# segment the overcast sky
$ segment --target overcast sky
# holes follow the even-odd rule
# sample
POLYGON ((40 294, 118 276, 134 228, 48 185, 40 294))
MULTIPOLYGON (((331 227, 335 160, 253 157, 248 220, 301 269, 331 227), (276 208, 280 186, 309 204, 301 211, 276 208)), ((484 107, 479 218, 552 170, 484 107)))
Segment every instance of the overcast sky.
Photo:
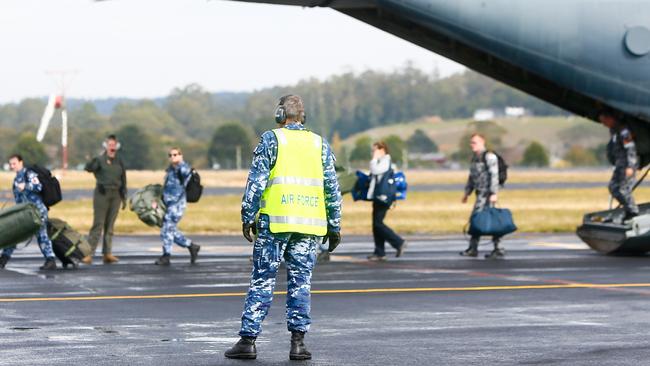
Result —
POLYGON ((1 0, 0 9, 0 103, 19 100, 25 97, 42 96, 55 91, 57 84, 46 70, 77 70, 76 76, 69 82, 67 93, 69 97, 93 98, 114 96, 151 97, 167 95, 172 88, 196 82, 211 91, 249 91, 270 86, 291 84, 308 77, 322 78, 347 71, 361 71, 368 68, 390 71, 402 66, 409 60, 428 72, 437 67, 442 76, 461 71, 463 67, 438 55, 332 10, 241 3, 219 0, 117 0, 102 2, 87 0, 1 0))

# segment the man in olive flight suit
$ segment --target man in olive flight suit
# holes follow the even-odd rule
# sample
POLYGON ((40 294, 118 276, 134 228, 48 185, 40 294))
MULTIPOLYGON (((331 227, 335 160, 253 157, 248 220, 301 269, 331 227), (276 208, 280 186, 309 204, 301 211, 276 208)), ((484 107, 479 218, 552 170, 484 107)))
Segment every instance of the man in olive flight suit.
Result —
POLYGON ((81 260, 86 264, 91 264, 96 249, 103 230, 103 240, 102 251, 104 264, 118 263, 118 258, 112 254, 112 240, 115 222, 121 205, 123 210, 126 206, 126 195, 127 191, 126 172, 123 162, 117 153, 120 145, 115 135, 109 135, 103 145, 105 152, 86 163, 85 170, 94 174, 96 181, 96 186, 93 196, 93 222, 88 239, 92 249, 92 253, 81 260))

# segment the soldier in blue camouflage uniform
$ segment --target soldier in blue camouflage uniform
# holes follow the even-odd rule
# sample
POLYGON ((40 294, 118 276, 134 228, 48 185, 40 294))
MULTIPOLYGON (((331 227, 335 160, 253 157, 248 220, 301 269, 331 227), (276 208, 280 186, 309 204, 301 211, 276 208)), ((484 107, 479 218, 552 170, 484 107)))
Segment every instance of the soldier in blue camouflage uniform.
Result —
MULTIPOLYGON (((284 258, 288 274, 288 290, 286 304, 287 328, 292 332, 290 358, 295 360, 312 358, 303 343, 304 335, 310 328, 310 303, 311 277, 320 237, 295 233, 271 233, 268 215, 260 214, 255 225, 255 219, 260 209, 261 196, 267 187, 271 170, 275 165, 278 155, 278 141, 273 131, 267 131, 261 136, 261 140, 255 149, 243 199, 241 212, 244 237, 252 243, 251 230, 256 236, 253 251, 253 267, 250 286, 245 302, 240 332, 241 340, 224 354, 229 358, 256 359, 255 339, 261 333, 261 324, 268 312, 272 301, 276 275, 282 259, 284 258)), ((327 142, 323 138, 321 159, 323 165, 325 202, 328 226, 328 233, 322 242, 331 241, 327 251, 333 251, 340 241, 341 195, 334 165, 335 158, 327 142)), ((292 130, 304 130, 304 108, 301 99, 295 95, 281 98, 280 106, 286 106, 287 120, 280 126, 292 130)))
POLYGON ((610 129, 611 138, 607 146, 607 153, 608 159, 614 167, 613 174, 608 187, 611 194, 620 204, 624 208, 625 214, 623 221, 629 220, 639 214, 639 209, 634 200, 632 193, 633 188, 635 184, 635 177, 638 166, 638 159, 636 147, 633 136, 629 129, 618 121, 613 111, 604 110, 599 115, 599 119, 601 123, 610 129))
MULTIPOLYGON (((33 202, 36 206, 41 214, 42 225, 37 235, 37 241, 40 249, 45 259, 45 264, 39 268, 42 270, 52 270, 57 268, 52 247, 52 243, 47 234, 47 230, 48 210, 44 203, 39 193, 42 189, 42 185, 40 182, 36 173, 24 167, 24 163, 21 155, 15 154, 10 157, 9 162, 11 170, 17 173, 13 183, 13 192, 16 204, 33 202)), ((0 267, 3 269, 16 247, 4 249, 0 261, 0 267)))
MULTIPOLYGON (((470 148, 472 149, 473 155, 470 167, 470 172, 463 197, 461 202, 466 203, 472 192, 476 191, 476 200, 470 217, 476 212, 481 211, 487 207, 496 204, 498 198, 499 182, 499 169, 497 155, 486 150, 485 139, 482 135, 474 134, 470 140, 470 148)), ((478 256, 478 247, 480 240, 480 236, 471 236, 469 246, 466 250, 460 253, 460 255, 474 257, 478 256)), ((494 250, 485 258, 500 258, 504 256, 504 252, 499 247, 501 237, 494 236, 493 239, 494 250)))
POLYGON ((185 187, 191 175, 191 167, 183 159, 181 148, 171 148, 168 155, 171 165, 167 168, 164 182, 163 195, 163 201, 167 208, 163 221, 160 235, 163 242, 163 255, 155 261, 155 265, 169 265, 171 255, 172 247, 174 243, 189 250, 191 263, 194 264, 200 250, 200 246, 187 239, 177 227, 185 211, 187 203, 185 187))

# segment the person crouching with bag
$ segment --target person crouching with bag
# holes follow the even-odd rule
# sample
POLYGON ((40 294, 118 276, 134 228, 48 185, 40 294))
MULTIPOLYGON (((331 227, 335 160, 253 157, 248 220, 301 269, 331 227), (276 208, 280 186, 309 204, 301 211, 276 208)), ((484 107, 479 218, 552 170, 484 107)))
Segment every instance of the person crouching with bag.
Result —
MULTIPOLYGON (((492 207, 497 203, 499 186, 499 169, 498 158, 494 152, 487 151, 485 137, 477 133, 471 136, 470 143, 470 147, 473 153, 468 180, 465 189, 465 193, 462 199, 462 203, 466 203, 470 194, 474 191, 476 192, 476 199, 472 213, 484 210, 487 207, 492 207)), ((480 236, 472 235, 470 239, 469 246, 465 251, 460 252, 461 256, 478 257, 478 247, 480 240, 480 236)), ((504 256, 504 252, 499 248, 500 236, 493 236, 494 250, 485 258, 499 258, 504 256)))
POLYGON ((384 222, 385 217, 392 204, 394 198, 389 200, 387 204, 377 199, 378 193, 378 186, 385 174, 390 174, 392 168, 391 157, 388 152, 388 147, 385 142, 381 141, 373 144, 372 149, 373 156, 370 165, 370 182, 367 195, 368 200, 373 200, 372 222, 375 247, 373 254, 367 257, 369 261, 386 261, 385 246, 387 240, 389 244, 396 249, 396 257, 400 257, 405 251, 407 244, 405 240, 398 235, 389 227, 384 222))
POLYGON ((161 238, 163 242, 163 255, 155 261, 155 265, 170 265, 170 260, 172 248, 174 243, 189 250, 190 254, 190 261, 193 265, 197 258, 200 246, 187 239, 177 227, 177 226, 183 215, 187 206, 186 191, 185 187, 191 175, 192 168, 183 159, 182 152, 180 148, 175 147, 170 149, 168 154, 170 165, 166 171, 163 190, 163 201, 167 207, 161 230, 161 238))

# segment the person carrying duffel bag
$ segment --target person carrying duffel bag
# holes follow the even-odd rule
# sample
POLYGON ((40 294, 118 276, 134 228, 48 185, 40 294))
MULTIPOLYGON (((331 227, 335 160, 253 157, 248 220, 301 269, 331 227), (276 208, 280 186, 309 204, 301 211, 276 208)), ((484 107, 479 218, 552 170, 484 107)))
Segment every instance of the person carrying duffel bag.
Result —
POLYGON ((502 258, 506 255, 499 245, 503 236, 516 230, 510 211, 505 209, 499 209, 493 208, 498 199, 499 187, 503 185, 507 176, 507 166, 499 155, 486 149, 486 142, 484 136, 477 134, 472 134, 470 141, 470 147, 473 153, 470 167, 470 171, 462 202, 466 203, 471 192, 476 192, 476 201, 470 219, 470 227, 469 232, 471 236, 468 249, 459 253, 463 256, 478 257, 478 247, 481 236, 486 235, 492 236, 494 248, 485 258, 490 259, 502 258))
POLYGON ((85 257, 91 254, 92 249, 85 236, 81 234, 68 225, 65 221, 51 217, 48 222, 48 233, 53 244, 53 250, 56 256, 62 263, 65 269, 69 265, 76 269, 80 261, 85 257))
MULTIPOLYGON (((23 158, 19 154, 15 154, 9 157, 9 165, 12 171, 16 172, 12 187, 14 197, 16 204, 32 204, 37 208, 40 218, 40 225, 36 234, 39 247, 45 259, 45 263, 38 269, 45 270, 53 270, 57 268, 54 253, 52 247, 52 243, 47 234, 47 230, 48 210, 40 193, 43 189, 43 185, 40 181, 37 174, 24 166, 23 158)), ((9 246, 3 250, 2 256, 0 256, 0 268, 3 268, 9 260, 16 246, 9 246)), ((4 237, 6 231, 0 231, 4 237)))

